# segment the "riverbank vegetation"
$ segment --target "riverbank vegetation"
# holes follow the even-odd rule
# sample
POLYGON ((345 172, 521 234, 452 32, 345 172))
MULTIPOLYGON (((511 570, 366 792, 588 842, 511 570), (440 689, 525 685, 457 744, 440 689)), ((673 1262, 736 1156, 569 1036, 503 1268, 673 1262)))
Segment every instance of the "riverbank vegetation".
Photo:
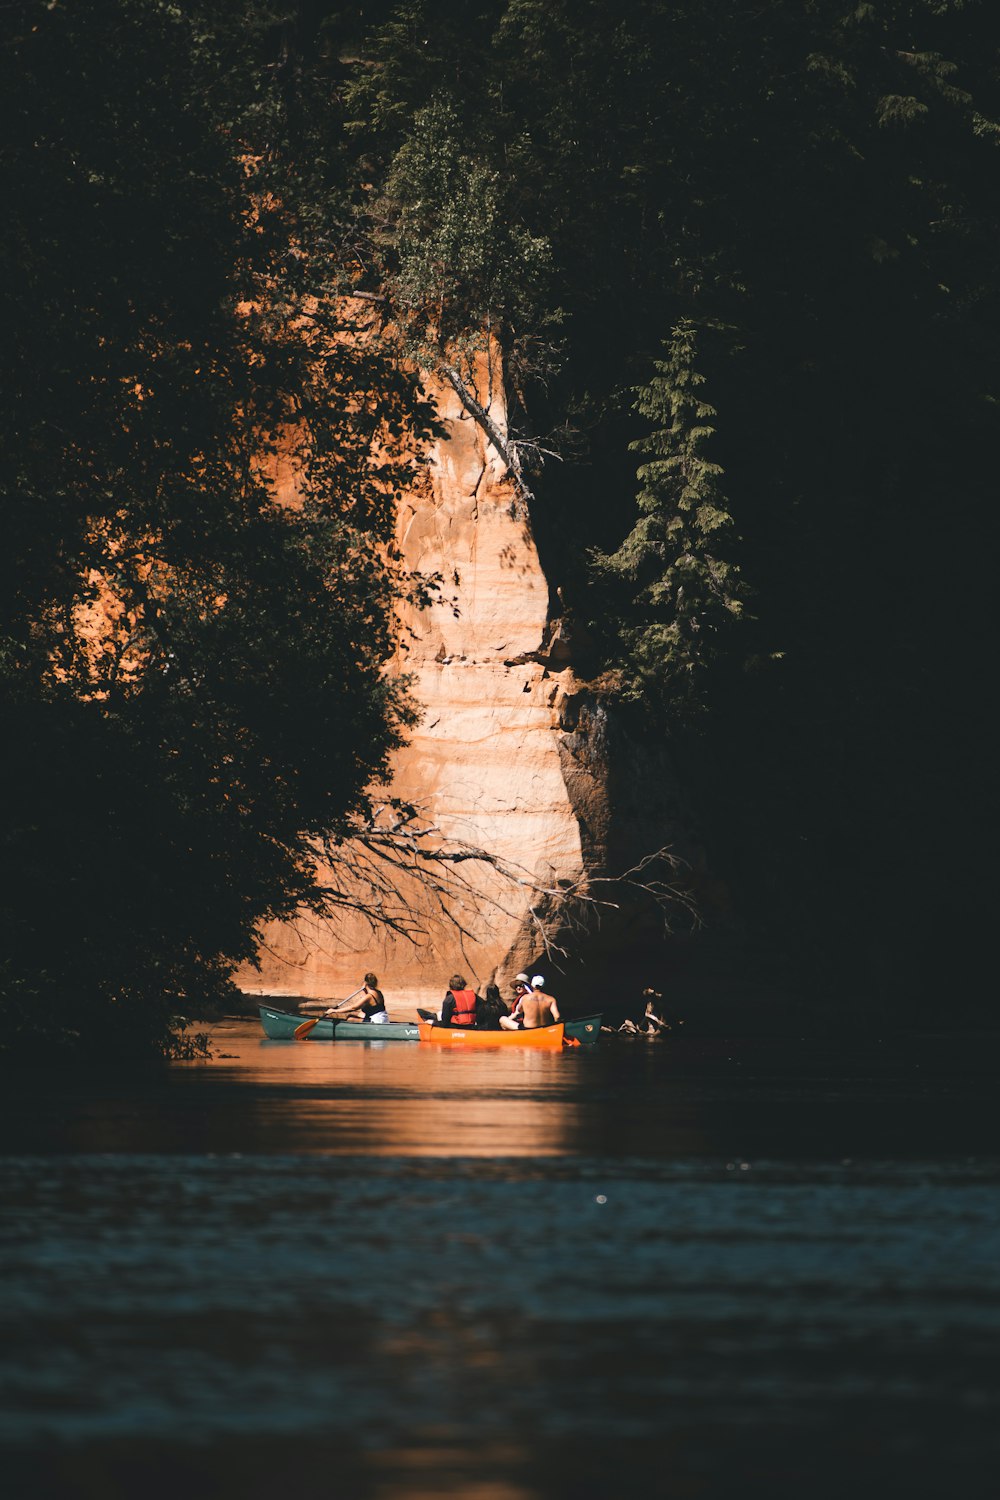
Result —
POLYGON ((402 573, 392 551, 394 499, 409 481, 429 416, 391 350, 359 339, 330 293, 325 241, 339 207, 330 193, 321 222, 279 157, 282 104, 252 44, 225 7, 183 10, 138 0, 81 7, 11 6, 5 10, 3 117, 4 268, 0 308, 7 357, 0 423, 5 492, 0 592, 0 680, 5 724, 0 775, 6 890, 0 918, 0 1034, 8 1051, 38 1044, 168 1053, 179 1041, 174 1015, 218 1002, 235 962, 253 957, 255 923, 320 900, 314 850, 370 818, 369 794, 414 715, 404 684, 384 676, 397 601, 423 585, 402 573))
POLYGON ((0 675, 6 727, 0 783, 8 891, 0 915, 3 1040, 93 1036, 170 1049, 174 1010, 221 995, 231 965, 253 953, 255 924, 316 898, 314 844, 351 828, 414 713, 403 686, 382 676, 397 601, 423 584, 403 576, 391 552, 393 509, 430 423, 414 374, 425 369, 450 382, 515 473, 551 580, 586 645, 578 664, 642 735, 665 739, 698 806, 743 963, 809 992, 862 994, 879 1015, 966 1020, 984 1004, 979 968, 989 928, 987 673, 1000 382, 1000 22, 986 0, 635 0, 409 0, 401 5, 134 0, 51 7, 23 0, 5 9, 0 307, 8 355, 0 411, 4 487, 0 675), (490 433, 489 396, 475 385, 476 353, 489 338, 503 351, 511 430, 490 433), (295 504, 279 503, 276 479, 296 472, 295 504))

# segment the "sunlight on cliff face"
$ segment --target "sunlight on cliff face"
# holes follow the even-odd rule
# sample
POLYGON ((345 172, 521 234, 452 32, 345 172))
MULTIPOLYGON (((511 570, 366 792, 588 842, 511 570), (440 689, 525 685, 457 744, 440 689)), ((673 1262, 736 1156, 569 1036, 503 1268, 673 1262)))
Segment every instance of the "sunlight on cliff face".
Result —
MULTIPOLYGON (((503 463, 448 386, 433 392, 448 435, 433 445, 423 480, 399 504, 397 535, 405 567, 443 580, 437 600, 425 610, 404 609, 393 671, 408 674, 423 715, 394 764, 391 793, 416 806, 442 840, 486 850, 516 875, 509 880, 487 864, 463 866, 465 889, 447 912, 423 880, 403 880, 398 896, 425 935, 416 943, 374 929, 361 915, 343 914, 325 921, 307 914, 294 922, 272 924, 263 932, 259 973, 245 967, 236 978, 249 993, 335 998, 350 993, 359 972, 373 968, 404 1008, 438 1001, 450 972, 458 967, 477 987, 492 980, 529 924, 533 888, 575 884, 584 873, 580 829, 567 789, 558 740, 560 704, 575 684, 569 662, 540 660, 549 617, 549 588, 531 532, 503 463)), ((500 374, 483 354, 479 384, 490 396, 490 418, 506 430, 500 374)), ((364 882, 358 881, 358 905, 366 905, 364 882)))

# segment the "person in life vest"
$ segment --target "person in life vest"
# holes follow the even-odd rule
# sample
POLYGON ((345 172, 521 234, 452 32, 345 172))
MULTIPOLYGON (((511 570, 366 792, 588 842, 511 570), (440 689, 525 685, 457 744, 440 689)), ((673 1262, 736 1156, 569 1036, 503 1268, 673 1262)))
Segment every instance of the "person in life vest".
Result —
POLYGON ((474 1027, 476 1023, 477 1015, 477 997, 475 991, 467 987, 465 979, 462 975, 456 973, 450 979, 449 988, 441 1008, 440 1021, 445 1025, 474 1027))
MULTIPOLYGON (((536 975, 532 978, 530 991, 522 997, 520 1006, 524 1029, 533 1029, 554 1024, 560 1021, 561 1017, 555 998, 544 991, 544 976, 536 975)), ((518 1020, 514 1016, 501 1018, 500 1023, 503 1028, 509 1030, 519 1029, 518 1020)))
POLYGON ((522 1006, 524 998, 531 993, 531 985, 527 973, 521 972, 515 976, 513 983, 514 995, 510 1006, 509 1015, 519 1029, 523 1023, 523 1013, 522 1006))

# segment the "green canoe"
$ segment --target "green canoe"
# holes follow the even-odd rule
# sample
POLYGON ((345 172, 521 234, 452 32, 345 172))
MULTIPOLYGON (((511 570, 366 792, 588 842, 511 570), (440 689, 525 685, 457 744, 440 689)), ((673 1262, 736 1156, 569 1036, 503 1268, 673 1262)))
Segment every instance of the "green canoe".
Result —
MULTIPOLYGON (((308 1040, 394 1040, 419 1041, 419 1032, 416 1023, 394 1022, 379 1024, 338 1019, 334 1017, 322 1017, 309 1031, 308 1040)), ((283 1012, 262 1005, 258 1007, 262 1026, 266 1036, 273 1040, 294 1039, 296 1029, 312 1018, 283 1012)))
MULTIPOLYGON (((368 1022, 340 1020, 334 1017, 325 1017, 318 1020, 308 1033, 308 1039, 329 1041, 357 1039, 419 1041, 419 1033, 417 1023, 393 1022, 378 1025, 368 1022)), ((261 1004, 258 1008, 265 1036, 273 1040, 294 1039, 296 1029, 311 1017, 283 1012, 261 1004)), ((564 1034, 567 1039, 575 1039, 582 1044, 595 1043, 600 1040, 601 1014, 582 1016, 565 1022, 564 1034)))
POLYGON ((598 1013, 564 1021, 564 1034, 567 1039, 574 1039, 582 1043, 597 1043, 600 1039, 602 1014, 598 1013))

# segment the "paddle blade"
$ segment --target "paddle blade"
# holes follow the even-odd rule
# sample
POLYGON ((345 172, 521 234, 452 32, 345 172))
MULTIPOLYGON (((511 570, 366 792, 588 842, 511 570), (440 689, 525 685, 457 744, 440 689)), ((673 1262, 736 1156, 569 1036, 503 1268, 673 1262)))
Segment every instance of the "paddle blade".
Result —
POLYGON ((307 1020, 295 1028, 293 1035, 295 1039, 303 1039, 307 1037, 312 1030, 318 1023, 320 1017, 315 1017, 307 1020))

